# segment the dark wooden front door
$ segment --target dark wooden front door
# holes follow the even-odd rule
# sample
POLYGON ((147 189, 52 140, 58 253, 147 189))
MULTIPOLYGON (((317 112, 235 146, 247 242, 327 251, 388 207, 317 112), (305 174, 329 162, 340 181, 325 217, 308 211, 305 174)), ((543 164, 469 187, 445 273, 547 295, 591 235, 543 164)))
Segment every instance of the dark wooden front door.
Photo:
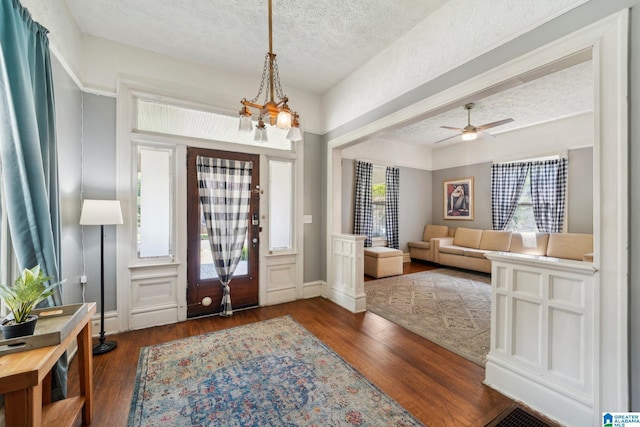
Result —
POLYGON ((193 317, 219 313, 222 294, 221 284, 214 267, 206 229, 200 204, 197 178, 196 159, 198 155, 213 158, 252 161, 251 195, 248 232, 242 258, 229 285, 231 300, 233 308, 244 308, 258 305, 259 231, 258 219, 259 215, 259 155, 193 148, 189 148, 187 154, 187 228, 188 237, 187 260, 187 281, 187 317, 193 317), (256 219, 255 223, 251 220, 256 219))

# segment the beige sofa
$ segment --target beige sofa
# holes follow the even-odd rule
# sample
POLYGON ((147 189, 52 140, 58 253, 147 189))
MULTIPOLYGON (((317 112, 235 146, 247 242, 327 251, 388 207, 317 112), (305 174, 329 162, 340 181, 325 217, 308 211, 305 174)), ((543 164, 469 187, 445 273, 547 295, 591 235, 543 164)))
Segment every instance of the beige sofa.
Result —
POLYGON ((434 252, 434 262, 443 265, 479 271, 488 273, 491 272, 491 261, 486 258, 484 254, 490 251, 509 251, 511 243, 511 237, 512 233, 509 231, 502 231, 480 230, 458 227, 453 238, 440 238, 432 240, 434 252))
POLYGON ((455 230, 454 237, 436 238, 431 240, 431 246, 433 262, 443 265, 479 271, 487 273, 491 273, 491 261, 485 258, 484 254, 490 251, 497 251, 593 262, 593 238, 592 234, 568 233, 514 233, 506 231, 479 230, 460 227, 455 230))
POLYGON ((427 224, 424 229, 422 240, 414 242, 408 242, 410 257, 414 259, 422 260, 432 262, 433 260, 433 255, 431 247, 431 239, 446 237, 449 235, 449 230, 448 226, 443 226, 427 224))

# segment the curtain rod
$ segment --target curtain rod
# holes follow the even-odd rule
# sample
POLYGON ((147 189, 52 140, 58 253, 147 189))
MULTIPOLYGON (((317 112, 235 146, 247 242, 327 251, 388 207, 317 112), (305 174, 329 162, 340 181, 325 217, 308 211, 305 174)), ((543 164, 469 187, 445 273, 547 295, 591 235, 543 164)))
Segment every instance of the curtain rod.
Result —
POLYGON ((552 152, 542 153, 538 155, 532 156, 522 156, 509 158, 501 160, 492 160, 491 162, 495 164, 512 163, 528 161, 534 161, 547 160, 555 158, 568 158, 568 150, 564 150, 559 152, 552 152))
POLYGON ((375 160, 360 158, 354 158, 353 160, 361 161, 371 163, 375 166, 381 166, 398 168, 400 166, 396 166, 398 165, 392 163, 375 160))

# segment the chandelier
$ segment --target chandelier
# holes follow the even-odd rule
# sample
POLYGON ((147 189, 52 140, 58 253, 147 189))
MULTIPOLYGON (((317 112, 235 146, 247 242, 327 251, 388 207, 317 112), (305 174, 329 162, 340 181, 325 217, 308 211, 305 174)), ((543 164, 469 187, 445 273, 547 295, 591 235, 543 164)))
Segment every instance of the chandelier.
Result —
POLYGON ((251 108, 258 110, 258 122, 256 126, 254 140, 260 142, 268 142, 267 132, 265 123, 266 119, 271 125, 281 129, 289 129, 286 138, 294 142, 303 140, 299 125, 299 114, 291 111, 287 103, 289 98, 283 94, 278 73, 278 67, 272 44, 272 0, 268 0, 269 47, 269 52, 266 54, 261 81, 258 93, 252 100, 242 99, 241 103, 239 131, 251 131, 253 127, 251 108), (264 104, 257 104, 258 100, 263 92, 265 93, 264 104))

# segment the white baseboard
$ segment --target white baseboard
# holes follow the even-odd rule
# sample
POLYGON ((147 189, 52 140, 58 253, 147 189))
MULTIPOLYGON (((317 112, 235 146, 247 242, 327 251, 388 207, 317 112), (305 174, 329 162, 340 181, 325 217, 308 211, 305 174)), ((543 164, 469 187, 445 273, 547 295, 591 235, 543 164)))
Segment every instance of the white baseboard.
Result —
POLYGON ((594 412, 593 403, 589 402, 590 398, 561 387, 555 388, 542 378, 530 373, 507 366, 500 359, 487 355, 486 374, 483 383, 493 389, 516 401, 522 402, 531 408, 558 422, 563 425, 572 426, 581 426, 594 425, 593 420, 597 416, 594 412))
MULTIPOLYGON (((104 325, 105 335, 115 334, 119 332, 118 322, 117 315, 117 311, 111 311, 105 312, 104 321, 104 325)), ((93 316, 91 321, 92 331, 92 337, 98 337, 100 333, 101 329, 100 313, 98 312, 93 316)))
POLYGON ((411 262, 410 254, 408 253, 403 253, 403 263, 407 263, 411 262))
POLYGON ((325 285, 326 287, 326 282, 322 281, 315 281, 313 282, 307 282, 303 284, 303 293, 302 298, 307 299, 317 297, 323 295, 323 289, 325 285))
POLYGON ((367 311, 366 304, 366 297, 364 294, 353 296, 355 295, 350 295, 337 289, 327 286, 328 290, 328 294, 327 298, 333 302, 354 313, 358 313, 362 312, 367 311))

